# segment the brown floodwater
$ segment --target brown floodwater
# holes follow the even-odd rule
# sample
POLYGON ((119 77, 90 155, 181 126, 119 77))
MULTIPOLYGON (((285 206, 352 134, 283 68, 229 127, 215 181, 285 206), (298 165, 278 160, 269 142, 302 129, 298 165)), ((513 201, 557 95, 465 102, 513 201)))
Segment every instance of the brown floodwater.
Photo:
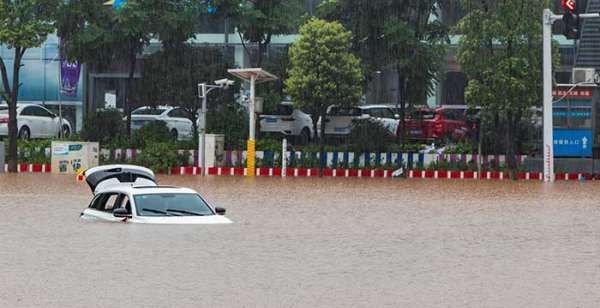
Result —
POLYGON ((180 226, 120 224, 79 221, 79 214, 88 204, 91 195, 88 186, 74 181, 73 177, 22 174, 0 176, 0 307, 600 307, 600 183, 558 183, 551 185, 536 183, 370 179, 305 179, 161 177, 161 183, 191 187, 199 191, 215 205, 226 207, 234 225, 180 226))

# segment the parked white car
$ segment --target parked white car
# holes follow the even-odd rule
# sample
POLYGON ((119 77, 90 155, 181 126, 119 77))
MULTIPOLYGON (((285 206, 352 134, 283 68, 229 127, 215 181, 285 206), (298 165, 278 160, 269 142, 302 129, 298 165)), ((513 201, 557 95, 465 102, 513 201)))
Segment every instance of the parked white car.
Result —
MULTIPOLYGON (((63 117, 62 122, 58 116, 42 106, 34 104, 17 104, 17 117, 18 135, 20 139, 41 138, 53 138, 58 137, 61 130, 64 137, 69 137, 72 131, 71 123, 63 117)), ((0 137, 4 137, 8 136, 8 128, 9 114, 7 105, 0 105, 0 137)))
POLYGON ((136 130, 153 121, 159 120, 165 122, 173 138, 177 140, 190 140, 193 136, 193 123, 188 117, 187 112, 182 108, 176 108, 168 106, 160 106, 156 108, 148 107, 143 107, 135 109, 132 113, 132 117, 131 126, 132 130, 136 130))
POLYGON ((268 115, 260 115, 260 132, 264 134, 271 133, 294 137, 299 144, 307 144, 314 136, 313 122, 311 116, 294 107, 292 102, 281 102, 276 108, 275 113, 268 115))
MULTIPOLYGON (((344 136, 350 134, 354 120, 374 119, 379 122, 390 131, 391 134, 395 136, 399 125, 399 115, 395 114, 392 107, 384 105, 363 105, 355 107, 342 107, 334 105, 328 106, 325 127, 325 136, 344 136)), ((321 135, 321 117, 318 118, 317 131, 320 137, 321 135)))
POLYGON ((86 181, 95 195, 87 208, 81 214, 81 219, 95 221, 143 223, 150 224, 228 224, 232 221, 225 217, 226 209, 211 206, 195 191, 191 189, 168 186, 158 186, 153 172, 147 168, 130 165, 108 165, 89 169, 84 174, 86 181))

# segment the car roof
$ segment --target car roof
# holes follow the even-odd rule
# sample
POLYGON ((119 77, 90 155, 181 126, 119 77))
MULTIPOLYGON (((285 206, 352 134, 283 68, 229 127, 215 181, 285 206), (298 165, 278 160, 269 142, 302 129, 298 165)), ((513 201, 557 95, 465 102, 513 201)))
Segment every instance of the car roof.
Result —
POLYGON ((380 104, 380 105, 373 104, 371 105, 366 105, 356 106, 359 108, 363 109, 380 108, 393 108, 393 106, 388 105, 384 105, 380 104))
POLYGON ((157 194, 194 194, 198 193, 192 189, 172 186, 143 186, 121 185, 114 185, 116 186, 111 186, 104 190, 98 192, 97 194, 108 192, 119 192, 126 193, 132 195, 157 194))

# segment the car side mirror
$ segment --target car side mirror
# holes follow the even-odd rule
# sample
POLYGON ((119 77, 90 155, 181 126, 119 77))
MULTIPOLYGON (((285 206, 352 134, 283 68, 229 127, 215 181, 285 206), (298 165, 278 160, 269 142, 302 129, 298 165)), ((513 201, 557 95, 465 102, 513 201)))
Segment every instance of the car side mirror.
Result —
POLYGON ((215 210, 216 214, 219 215, 225 215, 226 211, 226 209, 221 207, 216 207, 215 210))
POLYGON ((126 208, 118 208, 113 210, 113 216, 119 218, 131 218, 132 216, 128 211, 126 208))

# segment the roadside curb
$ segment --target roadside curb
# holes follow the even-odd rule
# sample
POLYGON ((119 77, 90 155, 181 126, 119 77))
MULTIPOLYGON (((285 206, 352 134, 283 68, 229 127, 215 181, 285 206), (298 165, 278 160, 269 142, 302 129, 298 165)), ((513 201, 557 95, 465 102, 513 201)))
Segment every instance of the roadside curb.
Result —
MULTIPOLYGON (((506 172, 482 172, 481 177, 477 172, 471 171, 456 171, 434 170, 423 171, 415 170, 409 170, 405 178, 414 179, 438 179, 461 180, 494 180, 499 181, 510 180, 510 175, 506 172)), ((393 170, 375 169, 323 169, 323 177, 362 178, 393 178, 393 170)), ((209 176, 243 176, 247 175, 247 169, 238 167, 214 167, 207 170, 209 176)), ((318 168, 287 168, 285 171, 286 177, 318 177, 319 172, 318 168)), ((593 175, 586 173, 559 173, 555 175, 556 181, 565 181, 594 180, 593 175)), ((171 175, 180 176, 201 175, 201 168, 197 167, 176 167, 171 169, 171 175)), ((282 177, 283 171, 281 168, 256 168, 256 176, 261 177, 282 177)), ((543 181, 543 173, 539 172, 521 172, 517 174, 517 180, 524 181, 543 181)))
MULTIPOLYGON (((508 172, 484 172, 480 175, 474 171, 418 170, 409 170, 405 177, 409 179, 429 179, 452 180, 488 180, 503 181, 510 180, 508 172)), ((393 174, 394 170, 378 169, 328 169, 323 170, 324 177, 339 178, 393 178, 393 174)), ((214 167, 207 170, 209 176, 247 176, 247 168, 235 167, 214 167)), ((285 177, 318 177, 319 172, 318 168, 287 168, 285 171, 285 177)), ((17 169, 19 173, 51 173, 51 165, 47 164, 18 164, 17 169)), ((564 181, 595 180, 591 174, 587 173, 557 173, 555 176, 556 181, 564 181)), ((201 168, 197 167, 173 167, 170 174, 176 176, 201 176, 201 168)), ((256 175, 259 177, 282 177, 283 171, 281 168, 256 168, 256 175)), ((543 181, 543 173, 533 172, 521 172, 517 174, 517 180, 522 181, 543 181)), ((4 165, 5 171, 8 171, 8 165, 4 165)))

